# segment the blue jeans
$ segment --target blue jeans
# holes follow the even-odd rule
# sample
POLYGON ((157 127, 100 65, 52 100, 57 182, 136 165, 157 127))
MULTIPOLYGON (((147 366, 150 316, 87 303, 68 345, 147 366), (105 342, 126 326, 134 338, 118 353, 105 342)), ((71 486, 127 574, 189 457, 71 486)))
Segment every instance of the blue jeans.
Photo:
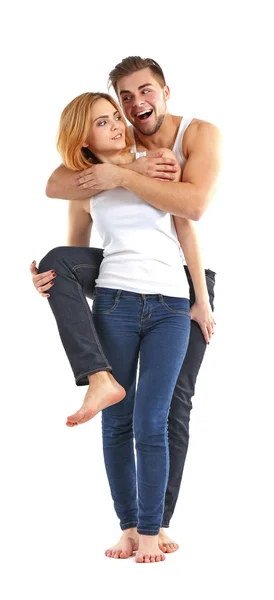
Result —
POLYGON ((164 507, 164 500, 169 471, 168 435, 167 426, 169 409, 174 389, 187 349, 190 329, 189 300, 184 298, 167 297, 160 294, 149 295, 97 287, 92 310, 94 323, 104 352, 112 367, 113 375, 126 390, 126 396, 124 400, 104 410, 102 415, 104 459, 114 505, 122 530, 137 526, 138 533, 148 535, 157 535, 162 522, 164 507), (139 378, 136 386, 138 359, 139 361, 139 378), (134 448, 134 437, 135 443, 137 465, 135 465, 134 448))
MULTIPOLYGON (((103 370, 111 371, 111 365, 104 354, 93 321, 93 317, 86 299, 94 297, 95 283, 103 256, 103 251, 97 248, 75 247, 57 247, 50 251, 41 261, 39 267, 40 273, 54 268, 58 274, 50 291, 49 304, 55 317, 62 342, 73 371, 77 385, 89 385, 88 375, 103 370)), ((168 528, 177 502, 189 443, 189 424, 196 381, 204 356, 207 346, 200 328, 195 321, 191 321, 188 349, 175 386, 168 419, 168 435, 170 466, 169 477, 166 490, 165 505, 162 526, 168 528)), ((207 268, 205 272, 209 296, 212 309, 214 300, 215 273, 207 268)), ((185 270, 189 282, 190 290, 190 307, 195 302, 195 295, 192 281, 187 266, 185 270)))

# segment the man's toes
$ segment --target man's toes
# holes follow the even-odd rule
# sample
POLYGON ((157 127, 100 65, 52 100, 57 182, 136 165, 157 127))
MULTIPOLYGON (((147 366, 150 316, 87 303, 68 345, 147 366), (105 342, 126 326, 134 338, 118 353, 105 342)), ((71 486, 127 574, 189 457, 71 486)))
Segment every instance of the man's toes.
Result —
POLYGON ((175 552, 179 548, 178 544, 174 543, 169 543, 168 546, 169 548, 169 552, 175 552))
POLYGON ((164 559, 166 558, 164 554, 161 554, 160 556, 160 560, 162 561, 166 560, 164 559))
POLYGON ((156 559, 155 555, 151 555, 150 560, 151 563, 154 563, 155 561, 155 557, 156 559))
POLYGON ((120 554, 120 558, 123 558, 124 559, 129 557, 129 553, 125 551, 122 551, 120 554))
POLYGON ((116 559, 120 558, 120 555, 122 551, 120 550, 122 549, 118 549, 114 551, 112 557, 116 559))
POLYGON ((112 550, 110 549, 108 549, 105 553, 106 556, 108 557, 112 557, 112 550))
POLYGON ((173 543, 173 551, 177 551, 179 549, 179 545, 177 543, 173 543))
POLYGON ((163 552, 165 552, 165 546, 163 544, 159 543, 158 542, 159 549, 163 552))

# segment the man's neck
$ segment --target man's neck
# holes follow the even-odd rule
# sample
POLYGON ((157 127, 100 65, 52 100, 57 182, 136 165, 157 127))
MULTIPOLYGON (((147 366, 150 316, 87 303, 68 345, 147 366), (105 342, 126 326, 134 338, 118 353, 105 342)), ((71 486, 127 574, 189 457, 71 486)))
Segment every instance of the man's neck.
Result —
POLYGON ((153 150, 157 148, 163 147, 172 149, 174 145, 178 130, 182 117, 172 115, 167 113, 161 126, 155 134, 148 136, 141 134, 138 130, 134 129, 134 133, 137 151, 148 150, 153 150))

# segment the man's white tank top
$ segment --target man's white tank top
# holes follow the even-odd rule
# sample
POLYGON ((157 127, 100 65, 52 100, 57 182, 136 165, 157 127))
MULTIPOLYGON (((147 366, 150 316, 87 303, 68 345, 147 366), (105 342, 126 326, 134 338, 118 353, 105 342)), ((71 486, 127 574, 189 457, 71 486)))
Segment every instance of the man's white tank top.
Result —
MULTIPOLYGON (((95 226, 101 238, 104 250, 98 278, 96 282, 96 286, 125 290, 145 294, 162 294, 168 296, 189 298, 189 287, 183 265, 180 248, 172 216, 168 213, 158 210, 124 188, 117 188, 97 194, 90 201, 90 212, 95 226)), ((145 153, 137 153, 135 157, 139 157, 145 153)))
MULTIPOLYGON (((200 221, 194 223, 197 232, 204 268, 214 270, 214 266, 216 262, 216 257, 212 260, 215 232, 215 227, 213 219, 213 210, 215 206, 214 199, 200 221)), ((172 149, 176 156, 183 172, 184 167, 186 162, 186 158, 183 153, 182 149, 183 137, 186 130, 193 119, 193 117, 183 117, 180 123, 175 142, 172 149)), ((181 249, 182 260, 185 265, 186 263, 185 258, 181 249)), ((132 136, 134 136, 134 131, 132 126, 130 127, 132 136)), ((132 150, 136 153, 136 144, 132 150)), ((145 155, 146 151, 138 154, 141 155, 145 155)))

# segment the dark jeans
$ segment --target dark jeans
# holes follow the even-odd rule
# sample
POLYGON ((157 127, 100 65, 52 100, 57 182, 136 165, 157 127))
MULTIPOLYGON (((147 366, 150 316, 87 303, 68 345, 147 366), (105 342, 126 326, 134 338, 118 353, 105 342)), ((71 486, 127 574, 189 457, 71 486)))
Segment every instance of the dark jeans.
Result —
POLYGON ((163 516, 165 494, 169 471, 168 428, 168 415, 173 392, 188 345, 190 326, 189 299, 165 296, 158 294, 143 294, 126 291, 97 287, 92 310, 95 325, 104 350, 113 368, 113 375, 126 390, 126 397, 120 402, 104 410, 102 416, 103 445, 105 465, 115 509, 122 530, 137 526, 137 532, 146 535, 158 535, 163 516), (139 376, 136 387, 138 361, 139 359, 139 376), (134 440, 136 453, 137 471, 135 466, 134 440))
MULTIPOLYGON (((178 497, 189 443, 189 428, 190 414, 192 407, 192 397, 194 396, 196 380, 203 360, 207 345, 199 325, 195 321, 191 321, 190 337, 187 351, 174 391, 169 414, 168 423, 170 466, 169 477, 166 491, 164 513, 162 524, 163 527, 168 527, 174 511, 178 497)), ((212 270, 205 270, 207 285, 211 307, 214 311, 214 296, 215 274, 212 270)), ((185 269, 190 288, 190 307, 195 303, 195 295, 192 281, 187 266, 185 269)))
MULTIPOLYGON (((61 247, 52 250, 42 259, 39 265, 39 272, 55 269, 57 276, 54 280, 54 285, 50 291, 49 303, 56 319, 61 339, 71 365, 77 385, 88 385, 87 375, 103 370, 112 370, 111 366, 104 355, 93 321, 93 317, 85 297, 93 298, 95 286, 95 280, 98 276, 100 264, 102 260, 102 250, 95 248, 61 247)), ((168 421, 170 467, 165 499, 165 505, 162 525, 167 528, 175 508, 179 492, 189 441, 189 423, 196 380, 206 349, 206 343, 198 324, 192 321, 188 349, 173 394, 168 421)), ((206 270, 206 277, 211 305, 213 309, 215 275, 213 271, 206 270)), ((190 287, 190 306, 194 303, 195 298, 193 286, 187 267, 185 267, 190 287)))

